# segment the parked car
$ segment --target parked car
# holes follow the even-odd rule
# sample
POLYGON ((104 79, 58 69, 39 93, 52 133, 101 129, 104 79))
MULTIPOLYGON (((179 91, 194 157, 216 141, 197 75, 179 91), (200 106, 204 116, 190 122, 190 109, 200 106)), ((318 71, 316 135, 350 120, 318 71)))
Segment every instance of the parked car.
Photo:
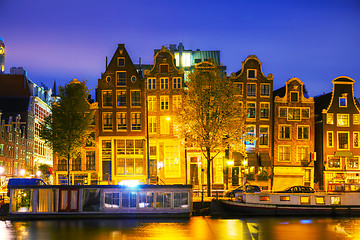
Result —
POLYGON ((282 191, 276 191, 276 193, 314 193, 315 191, 312 187, 304 186, 291 186, 293 187, 289 187, 282 191))
MULTIPOLYGON (((256 185, 245 185, 245 193, 260 193, 261 191, 260 187, 256 185)), ((232 190, 225 192, 224 196, 227 197, 235 197, 235 194, 238 193, 243 193, 243 186, 240 186, 232 190)))

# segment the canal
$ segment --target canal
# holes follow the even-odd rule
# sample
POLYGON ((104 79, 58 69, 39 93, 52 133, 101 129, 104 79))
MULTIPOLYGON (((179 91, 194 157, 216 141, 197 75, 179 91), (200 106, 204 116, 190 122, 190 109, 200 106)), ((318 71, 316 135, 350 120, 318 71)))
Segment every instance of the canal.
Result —
POLYGON ((47 220, 25 221, 0 221, 0 240, 19 240, 32 239, 40 240, 44 239, 49 240, 105 240, 110 239, 173 240, 181 239, 212 240, 230 239, 239 240, 258 240, 262 239, 277 240, 293 240, 298 239, 305 240, 360 239, 360 218, 257 218, 235 219, 216 219, 209 217, 196 216, 188 219, 105 219, 67 220, 47 220))

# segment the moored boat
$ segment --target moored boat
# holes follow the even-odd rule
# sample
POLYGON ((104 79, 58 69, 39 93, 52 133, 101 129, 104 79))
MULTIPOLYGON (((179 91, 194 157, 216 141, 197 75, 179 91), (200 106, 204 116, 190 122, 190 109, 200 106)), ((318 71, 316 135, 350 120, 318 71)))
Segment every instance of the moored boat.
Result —
POLYGON ((62 185, 28 186, 9 186, 10 199, 9 216, 12 219, 37 218, 59 218, 114 217, 118 218, 127 217, 190 217, 192 209, 191 192, 192 188, 188 185, 140 185, 131 187, 127 186, 109 185, 74 185, 66 186, 62 185))
POLYGON ((325 193, 279 193, 261 192, 263 193, 239 194, 236 195, 235 200, 231 199, 224 200, 213 200, 210 211, 212 216, 226 215, 231 216, 307 216, 360 216, 360 192, 325 193))

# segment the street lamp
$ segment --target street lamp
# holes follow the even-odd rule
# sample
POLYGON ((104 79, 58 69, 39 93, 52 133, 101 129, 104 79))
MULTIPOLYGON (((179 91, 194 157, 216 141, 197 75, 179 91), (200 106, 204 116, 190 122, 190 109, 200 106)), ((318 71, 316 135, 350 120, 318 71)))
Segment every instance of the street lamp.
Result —
POLYGON ((20 170, 20 175, 23 177, 25 175, 26 171, 23 169, 20 170))
POLYGON ((226 163, 226 188, 228 191, 229 179, 229 168, 234 165, 234 161, 231 159, 229 159, 226 163))
POLYGON ((244 170, 242 171, 243 177, 243 189, 245 189, 246 182, 246 178, 245 171, 248 164, 247 158, 245 158, 242 163, 244 170))

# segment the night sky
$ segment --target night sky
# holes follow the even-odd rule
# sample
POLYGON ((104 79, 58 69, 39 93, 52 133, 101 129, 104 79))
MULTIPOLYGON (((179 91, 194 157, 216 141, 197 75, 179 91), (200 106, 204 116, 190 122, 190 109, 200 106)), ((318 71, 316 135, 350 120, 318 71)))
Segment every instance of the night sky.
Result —
POLYGON ((355 96, 360 98, 360 0, 297 0, 271 1, 267 0, 204 1, 202 0, 166 1, 78 0, 63 0, 59 1, 41 0, 0 0, 0 37, 4 39, 6 48, 5 72, 9 73, 9 68, 22 66, 27 70, 29 78, 37 84, 44 83, 51 88, 55 79, 58 86, 63 85, 74 78, 87 80, 89 88, 95 89, 97 82, 105 68, 105 57, 111 58, 119 43, 124 43, 132 59, 136 64, 141 56, 143 64, 153 63, 153 50, 165 45, 183 43, 186 49, 221 50, 221 63, 227 67, 227 74, 240 70, 246 57, 251 54, 257 55, 263 64, 262 69, 265 76, 272 72, 274 76, 274 90, 282 86, 289 78, 298 77, 307 87, 310 97, 332 91, 332 80, 339 76, 349 76, 355 80, 355 96))

